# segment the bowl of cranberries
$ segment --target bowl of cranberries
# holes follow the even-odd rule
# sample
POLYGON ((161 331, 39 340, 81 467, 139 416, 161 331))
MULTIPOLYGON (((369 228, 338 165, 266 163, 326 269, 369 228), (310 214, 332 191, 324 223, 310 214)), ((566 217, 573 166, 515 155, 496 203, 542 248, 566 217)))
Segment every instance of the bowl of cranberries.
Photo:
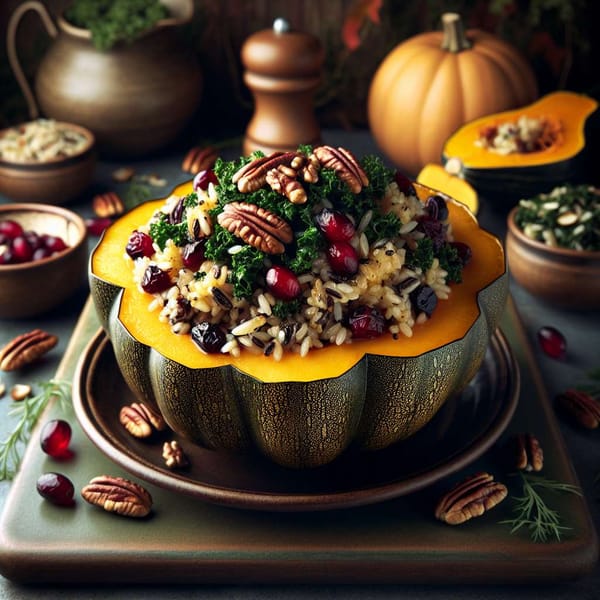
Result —
POLYGON ((0 319, 27 318, 44 313, 58 306, 84 284, 87 265, 87 233, 85 223, 79 215, 62 207, 34 203, 24 204, 6 204, 0 206, 0 319))

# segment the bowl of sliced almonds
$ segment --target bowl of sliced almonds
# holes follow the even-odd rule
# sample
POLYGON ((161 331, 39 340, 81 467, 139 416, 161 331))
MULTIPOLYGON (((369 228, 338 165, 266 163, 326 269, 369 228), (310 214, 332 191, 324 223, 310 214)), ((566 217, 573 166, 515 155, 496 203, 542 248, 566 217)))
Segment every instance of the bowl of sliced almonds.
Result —
POLYGON ((95 139, 92 132, 76 124, 55 121, 50 119, 38 119, 11 127, 0 131, 0 193, 15 201, 48 203, 61 205, 69 202, 82 193, 91 182, 96 164, 95 139))
POLYGON ((511 275, 527 291, 553 305, 580 310, 600 308, 600 189, 590 185, 564 185, 554 188, 551 192, 520 200, 519 204, 512 209, 507 218, 507 233, 506 244, 507 258, 511 275))

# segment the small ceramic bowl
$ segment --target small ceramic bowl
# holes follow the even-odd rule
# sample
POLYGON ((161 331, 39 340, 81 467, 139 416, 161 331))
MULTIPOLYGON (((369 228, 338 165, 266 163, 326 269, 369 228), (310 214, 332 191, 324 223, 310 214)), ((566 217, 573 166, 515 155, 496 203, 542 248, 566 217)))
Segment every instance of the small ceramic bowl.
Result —
POLYGON ((64 208, 50 205, 24 203, 0 205, 0 221, 13 220, 19 223, 25 231, 34 231, 39 234, 47 234, 61 237, 67 245, 66 249, 46 258, 22 263, 0 265, 0 318, 27 318, 41 314, 59 305, 85 284, 88 254, 86 226, 82 218, 75 213, 64 208))
MULTIPOLYGON (((85 142, 78 152, 70 156, 58 157, 42 161, 32 160, 25 162, 20 162, 4 159, 0 155, 0 193, 15 201, 44 203, 62 205, 74 199, 88 187, 92 180, 96 163, 96 142, 93 133, 84 127, 69 123, 63 123, 70 129, 85 137, 85 142)), ((12 128, 0 130, 0 138, 6 135, 12 128)))
POLYGON ((552 247, 527 237, 515 222, 514 217, 518 207, 514 207, 507 217, 507 227, 506 248, 509 270, 515 280, 526 290, 550 304, 565 308, 584 310, 600 310, 600 252, 576 250, 552 247))

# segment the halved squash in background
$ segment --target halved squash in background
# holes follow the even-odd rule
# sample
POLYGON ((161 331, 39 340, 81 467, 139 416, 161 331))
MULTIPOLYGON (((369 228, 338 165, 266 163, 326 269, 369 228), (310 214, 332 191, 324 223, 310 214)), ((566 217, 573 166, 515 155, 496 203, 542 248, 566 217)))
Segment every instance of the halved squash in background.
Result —
POLYGON ((514 110, 487 115, 470 122, 458 129, 446 142, 443 149, 443 162, 447 170, 460 175, 475 188, 481 197, 507 207, 516 203, 519 199, 550 191, 553 187, 568 182, 584 181, 588 175, 586 161, 591 152, 587 152, 586 143, 592 124, 591 115, 598 117, 598 102, 587 96, 565 91, 561 91, 547 95, 530 105, 514 110), (545 117, 557 121, 561 127, 560 134, 552 144, 540 151, 499 154, 477 144, 484 128, 505 123, 515 123, 522 116, 537 118, 545 117))

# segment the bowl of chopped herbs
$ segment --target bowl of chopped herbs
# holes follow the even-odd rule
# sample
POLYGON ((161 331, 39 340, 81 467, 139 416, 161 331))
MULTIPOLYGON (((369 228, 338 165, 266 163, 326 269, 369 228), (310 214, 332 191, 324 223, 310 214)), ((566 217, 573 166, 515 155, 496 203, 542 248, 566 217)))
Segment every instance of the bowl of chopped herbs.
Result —
POLYGON ((526 290, 553 305, 576 309, 598 309, 600 305, 600 189, 591 185, 578 185, 566 184, 531 198, 523 199, 512 209, 507 218, 507 231, 506 246, 508 265, 513 278, 526 290))

